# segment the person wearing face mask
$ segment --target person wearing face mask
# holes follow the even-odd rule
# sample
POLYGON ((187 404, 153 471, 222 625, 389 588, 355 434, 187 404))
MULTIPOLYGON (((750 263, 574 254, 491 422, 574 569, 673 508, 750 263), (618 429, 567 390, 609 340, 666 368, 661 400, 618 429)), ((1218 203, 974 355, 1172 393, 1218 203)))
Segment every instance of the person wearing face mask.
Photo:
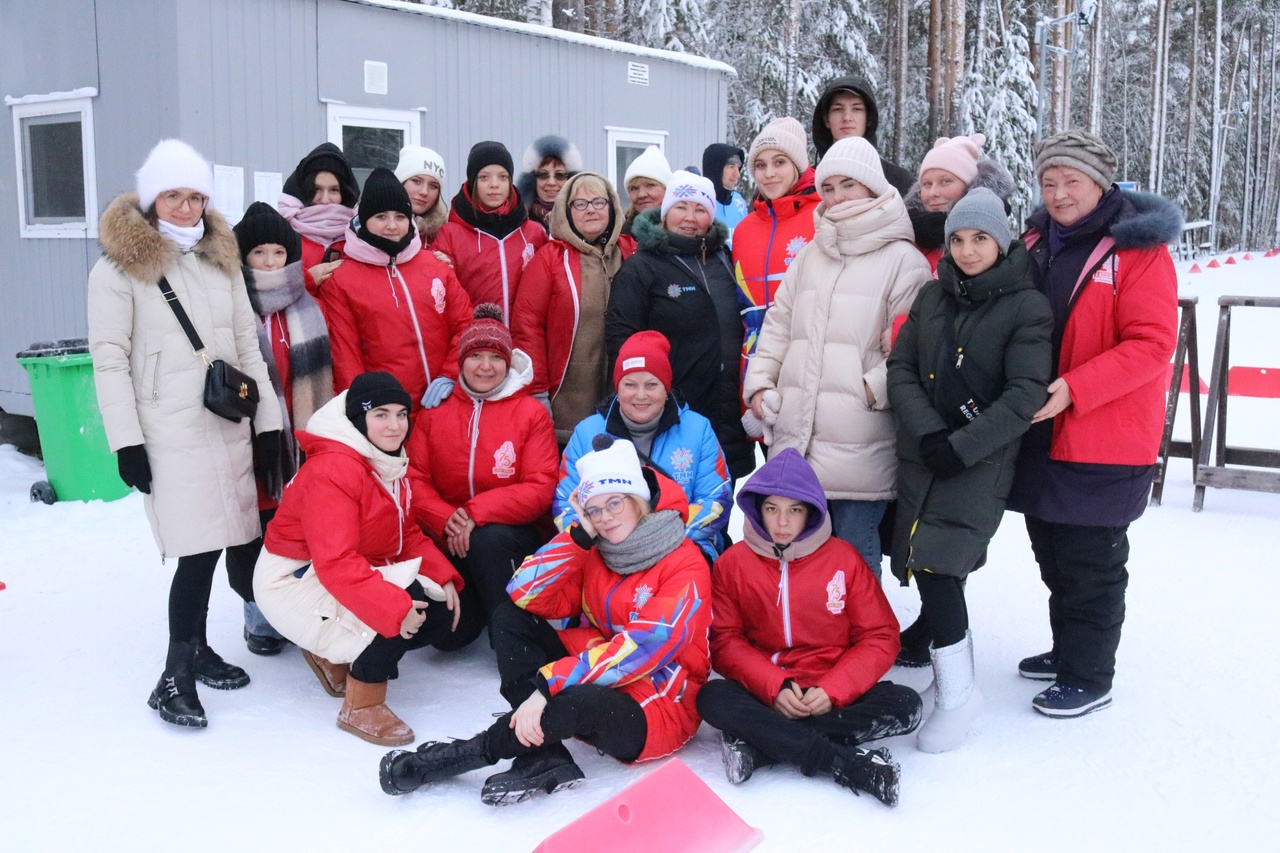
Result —
POLYGON ((814 173, 809 161, 804 131, 797 119, 786 117, 769 123, 752 142, 747 160, 757 191, 751 212, 737 225, 732 256, 745 333, 742 351, 743 367, 755 351, 760 330, 767 312, 775 300, 784 275, 799 252, 814 237, 814 210, 821 200, 815 190, 814 173))
POLYGON ((345 264, 337 269, 322 294, 322 305, 329 328, 333 359, 335 390, 345 389, 361 373, 382 369, 395 375, 412 395, 414 412, 429 389, 443 389, 441 400, 452 389, 457 373, 457 339, 472 317, 472 305, 451 269, 424 250, 411 221, 412 209, 406 190, 391 171, 380 168, 373 171, 366 182, 358 213, 346 233, 345 264))
POLYGON ((469 740, 421 743, 413 752, 396 750, 383 757, 378 770, 383 791, 395 796, 511 758, 511 768, 487 778, 481 792, 482 803, 502 806, 579 785, 585 776, 565 744, 575 738, 626 764, 660 758, 688 743, 700 724, 695 700, 709 673, 707 634, 711 621, 709 568, 696 546, 684 537, 685 495, 675 483, 642 465, 631 443, 601 434, 577 464, 581 482, 574 495, 579 521, 523 561, 507 588, 511 600, 495 612, 492 625, 503 695, 513 708, 469 740), (557 630, 548 621, 569 617, 570 626, 557 630))
POLYGON ((818 168, 818 183, 822 198, 815 215, 816 235, 789 266, 774 305, 766 315, 756 351, 747 366, 742 397, 758 420, 770 428, 763 436, 771 452, 789 447, 799 450, 814 469, 828 497, 834 534, 857 548, 878 579, 882 556, 878 525, 895 491, 894 423, 886 388, 886 364, 880 338, 895 316, 905 313, 930 275, 927 263, 911 243, 912 231, 901 196, 885 179, 873 146, 860 137, 836 141, 818 168))
POLYGON ((341 263, 342 241, 347 225, 354 214, 360 191, 354 173, 340 148, 331 142, 324 142, 304 157, 285 181, 277 205, 279 211, 302 238, 302 264, 308 290, 314 296, 318 294, 325 283, 341 263))
POLYGON ((577 423, 592 413, 597 403, 608 393, 607 356, 604 339, 604 318, 614 278, 624 260, 635 251, 634 239, 621 234, 623 214, 618 196, 604 176, 586 171, 570 178, 557 198, 551 219, 551 241, 537 252, 523 278, 511 323, 514 345, 530 356, 533 369, 532 393, 552 413, 558 444, 563 448, 577 423))
POLYGON ((650 329, 661 333, 670 343, 671 387, 712 424, 734 479, 747 475, 754 467, 754 453, 743 429, 739 399, 738 369, 743 330, 726 242, 727 228, 714 219, 715 204, 714 187, 709 179, 681 170, 673 174, 660 208, 649 210, 637 217, 634 228, 639 250, 624 263, 614 283, 606 316, 605 332, 611 370, 616 365, 620 348, 634 333, 650 329))
POLYGON ((525 151, 522 158, 523 170, 516 183, 519 196, 526 206, 530 219, 550 232, 550 221, 557 196, 568 179, 582 171, 582 158, 577 146, 560 136, 548 135, 535 140, 525 151))
POLYGON ((944 228, 948 210, 972 189, 986 188, 994 192, 1005 205, 1007 215, 1010 211, 1009 201, 1015 190, 1013 179, 1008 170, 982 153, 985 135, 979 134, 938 139, 922 161, 918 177, 904 197, 915 235, 915 242, 936 273, 939 261, 945 252, 944 228))
POLYGON ((500 142, 486 141, 474 145, 468 155, 466 181, 453 200, 449 220, 440 230, 433 248, 450 259, 473 304, 492 303, 499 305, 505 317, 510 317, 523 273, 537 250, 549 240, 545 228, 529 219, 527 210, 513 182, 514 168, 510 152, 500 142))
POLYGON ((703 175, 712 180, 716 193, 716 219, 724 223, 729 231, 728 243, 731 247, 734 230, 740 221, 746 217, 749 211, 746 201, 736 188, 740 180, 746 155, 742 149, 722 143, 714 143, 705 149, 702 158, 703 175))
POLYGON ((445 164, 442 157, 432 149, 421 146, 407 146, 401 149, 395 172, 395 177, 402 182, 410 199, 415 224, 424 247, 429 249, 448 217, 449 209, 442 193, 446 178, 445 164))
MULTIPOLYGON (((282 416, 258 343, 258 323, 243 281, 236 237, 224 218, 211 206, 213 167, 187 143, 171 138, 156 145, 136 174, 136 192, 119 195, 102 213, 98 231, 103 254, 89 274, 87 289, 88 344, 92 357, 96 393, 109 448, 116 453, 121 480, 143 492, 145 508, 161 558, 178 558, 168 594, 168 648, 164 670, 147 703, 168 723, 191 727, 208 726, 196 689, 196 681, 223 691, 243 687, 251 680, 243 669, 228 663, 209 647, 206 625, 211 585, 222 550, 251 553, 261 532, 254 472, 274 466, 280 455, 282 416), (203 406, 206 369, 162 290, 167 286, 207 351, 208 360, 220 359, 251 377, 261 392, 255 416, 231 421, 203 406)), ((245 589, 246 578, 231 575, 252 565, 252 557, 227 561, 233 588, 245 589)))
POLYGON ((688 498, 691 512, 686 524, 686 535, 701 547, 710 562, 725 548, 724 533, 729 517, 731 490, 727 464, 711 423, 671 391, 670 343, 657 331, 642 331, 631 336, 622 346, 614 366, 613 384, 617 392, 601 402, 596 412, 577 425, 565 449, 552 509, 557 528, 564 531, 578 519, 569 497, 579 484, 576 461, 589 451, 594 436, 604 433, 633 442, 644 461, 678 483, 688 498))
POLYGON ((300 647, 327 694, 344 699, 337 718, 337 727, 371 743, 387 746, 413 742, 412 729, 386 706, 387 683, 398 676, 398 663, 408 651, 428 645, 447 647, 465 610, 457 596, 465 587, 463 579, 416 525, 412 510, 413 491, 403 446, 410 432, 410 396, 392 374, 372 372, 356 376, 350 386, 318 410, 298 437, 307 459, 285 493, 269 529, 254 574, 255 599, 273 626, 300 647))
POLYGON ((478 616, 468 639, 472 639, 499 604, 507 600, 506 584, 521 561, 546 541, 548 525, 544 524, 555 486, 559 455, 549 415, 527 392, 533 373, 528 355, 515 348, 496 304, 477 305, 473 322, 462 333, 459 344, 460 379, 452 394, 437 408, 421 410, 415 419, 413 435, 407 447, 412 468, 421 483, 415 490, 414 510, 420 524, 438 542, 467 581, 471 601, 464 600, 478 616))

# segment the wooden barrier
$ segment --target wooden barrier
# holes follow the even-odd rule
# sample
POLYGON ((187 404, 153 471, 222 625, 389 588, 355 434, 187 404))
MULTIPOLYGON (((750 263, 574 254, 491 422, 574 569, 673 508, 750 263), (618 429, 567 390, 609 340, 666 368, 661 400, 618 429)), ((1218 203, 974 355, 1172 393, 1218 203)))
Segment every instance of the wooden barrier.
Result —
POLYGON ((1196 313, 1198 297, 1179 297, 1180 323, 1167 400, 1164 429, 1149 504, 1153 506, 1160 506, 1165 477, 1170 457, 1186 458, 1192 460, 1193 468, 1200 455, 1201 405, 1201 385, 1199 368, 1196 313), (1191 441, 1175 441, 1172 437, 1182 386, 1185 382, 1190 395, 1191 441), (1184 370, 1189 364, 1190 376, 1184 380, 1184 370))
POLYGON ((1220 312, 1211 373, 1203 436, 1200 443, 1195 472, 1195 494, 1193 510, 1201 511, 1206 486, 1280 493, 1280 471, 1254 470, 1261 468, 1280 469, 1280 450, 1238 447, 1229 447, 1226 442, 1231 314, 1233 308, 1247 307, 1280 308, 1280 297, 1221 296, 1218 301, 1220 312), (1228 465, 1248 466, 1244 469, 1230 469, 1228 465), (1215 461, 1210 465, 1211 450, 1215 461))

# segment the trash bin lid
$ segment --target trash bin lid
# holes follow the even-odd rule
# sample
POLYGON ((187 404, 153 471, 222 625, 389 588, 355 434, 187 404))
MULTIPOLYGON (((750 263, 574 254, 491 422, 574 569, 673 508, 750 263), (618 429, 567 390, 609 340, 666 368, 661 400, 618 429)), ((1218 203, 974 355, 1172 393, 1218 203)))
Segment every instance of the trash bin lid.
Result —
POLYGON ((87 338, 73 338, 50 341, 41 341, 33 342, 27 349, 16 354, 16 358, 49 357, 56 357, 77 354, 84 354, 89 352, 87 338))

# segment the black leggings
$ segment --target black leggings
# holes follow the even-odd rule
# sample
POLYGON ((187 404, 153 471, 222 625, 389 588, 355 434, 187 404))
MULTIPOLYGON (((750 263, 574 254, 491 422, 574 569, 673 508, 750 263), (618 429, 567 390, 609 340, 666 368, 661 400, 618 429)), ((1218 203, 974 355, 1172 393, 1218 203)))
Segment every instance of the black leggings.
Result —
POLYGON ((956 644, 964 639, 969 626, 963 579, 956 577, 925 572, 917 572, 912 575, 916 581, 922 604, 921 615, 932 636, 934 649, 956 644))
MULTIPOLYGON (((222 549, 179 557, 171 585, 168 607, 171 642, 184 642, 194 639, 205 641, 205 626, 213 578, 222 549)), ((264 541, 260 537, 246 544, 228 547, 226 563, 229 585, 246 602, 254 602, 252 583, 254 568, 264 541)), ((274 508, 259 512, 263 529, 276 512, 274 508)))
MULTIPOLYGON (((429 601, 425 621, 412 638, 406 639, 399 635, 390 638, 378 634, 350 666, 350 675, 359 681, 372 684, 381 683, 398 677, 398 662, 408 651, 429 645, 436 646, 451 639, 453 614, 443 603, 428 599, 420 583, 415 580, 405 589, 414 601, 429 601)), ((464 630, 461 622, 458 630, 464 630)))
MULTIPOLYGON (((634 762, 643 751, 647 736, 647 722, 642 708, 636 700, 621 691, 595 684, 587 684, 567 688, 550 698, 541 720, 546 744, 576 738, 623 762, 634 762)), ((496 608, 491 617, 491 627, 502 682, 501 693, 515 709, 534 692, 538 669, 545 664, 569 654, 555 631, 546 621, 508 601, 496 608)), ((509 726, 511 714, 506 714, 489 728, 489 749, 493 759, 511 758, 529 752, 531 748, 521 745, 509 726)))

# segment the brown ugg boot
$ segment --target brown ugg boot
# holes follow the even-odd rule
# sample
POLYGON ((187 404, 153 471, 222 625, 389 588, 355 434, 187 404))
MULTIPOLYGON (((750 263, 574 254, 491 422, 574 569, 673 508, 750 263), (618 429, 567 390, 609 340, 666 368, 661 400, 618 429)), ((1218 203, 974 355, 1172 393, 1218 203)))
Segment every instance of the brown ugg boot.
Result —
POLYGON ((369 684, 348 676, 344 702, 337 719, 338 727, 374 744, 389 746, 405 745, 413 742, 415 733, 385 705, 387 682, 369 684))
POLYGON ((302 655, 319 680, 324 690, 332 697, 341 698, 345 695, 349 669, 349 664, 335 664, 306 650, 302 650, 302 655))

